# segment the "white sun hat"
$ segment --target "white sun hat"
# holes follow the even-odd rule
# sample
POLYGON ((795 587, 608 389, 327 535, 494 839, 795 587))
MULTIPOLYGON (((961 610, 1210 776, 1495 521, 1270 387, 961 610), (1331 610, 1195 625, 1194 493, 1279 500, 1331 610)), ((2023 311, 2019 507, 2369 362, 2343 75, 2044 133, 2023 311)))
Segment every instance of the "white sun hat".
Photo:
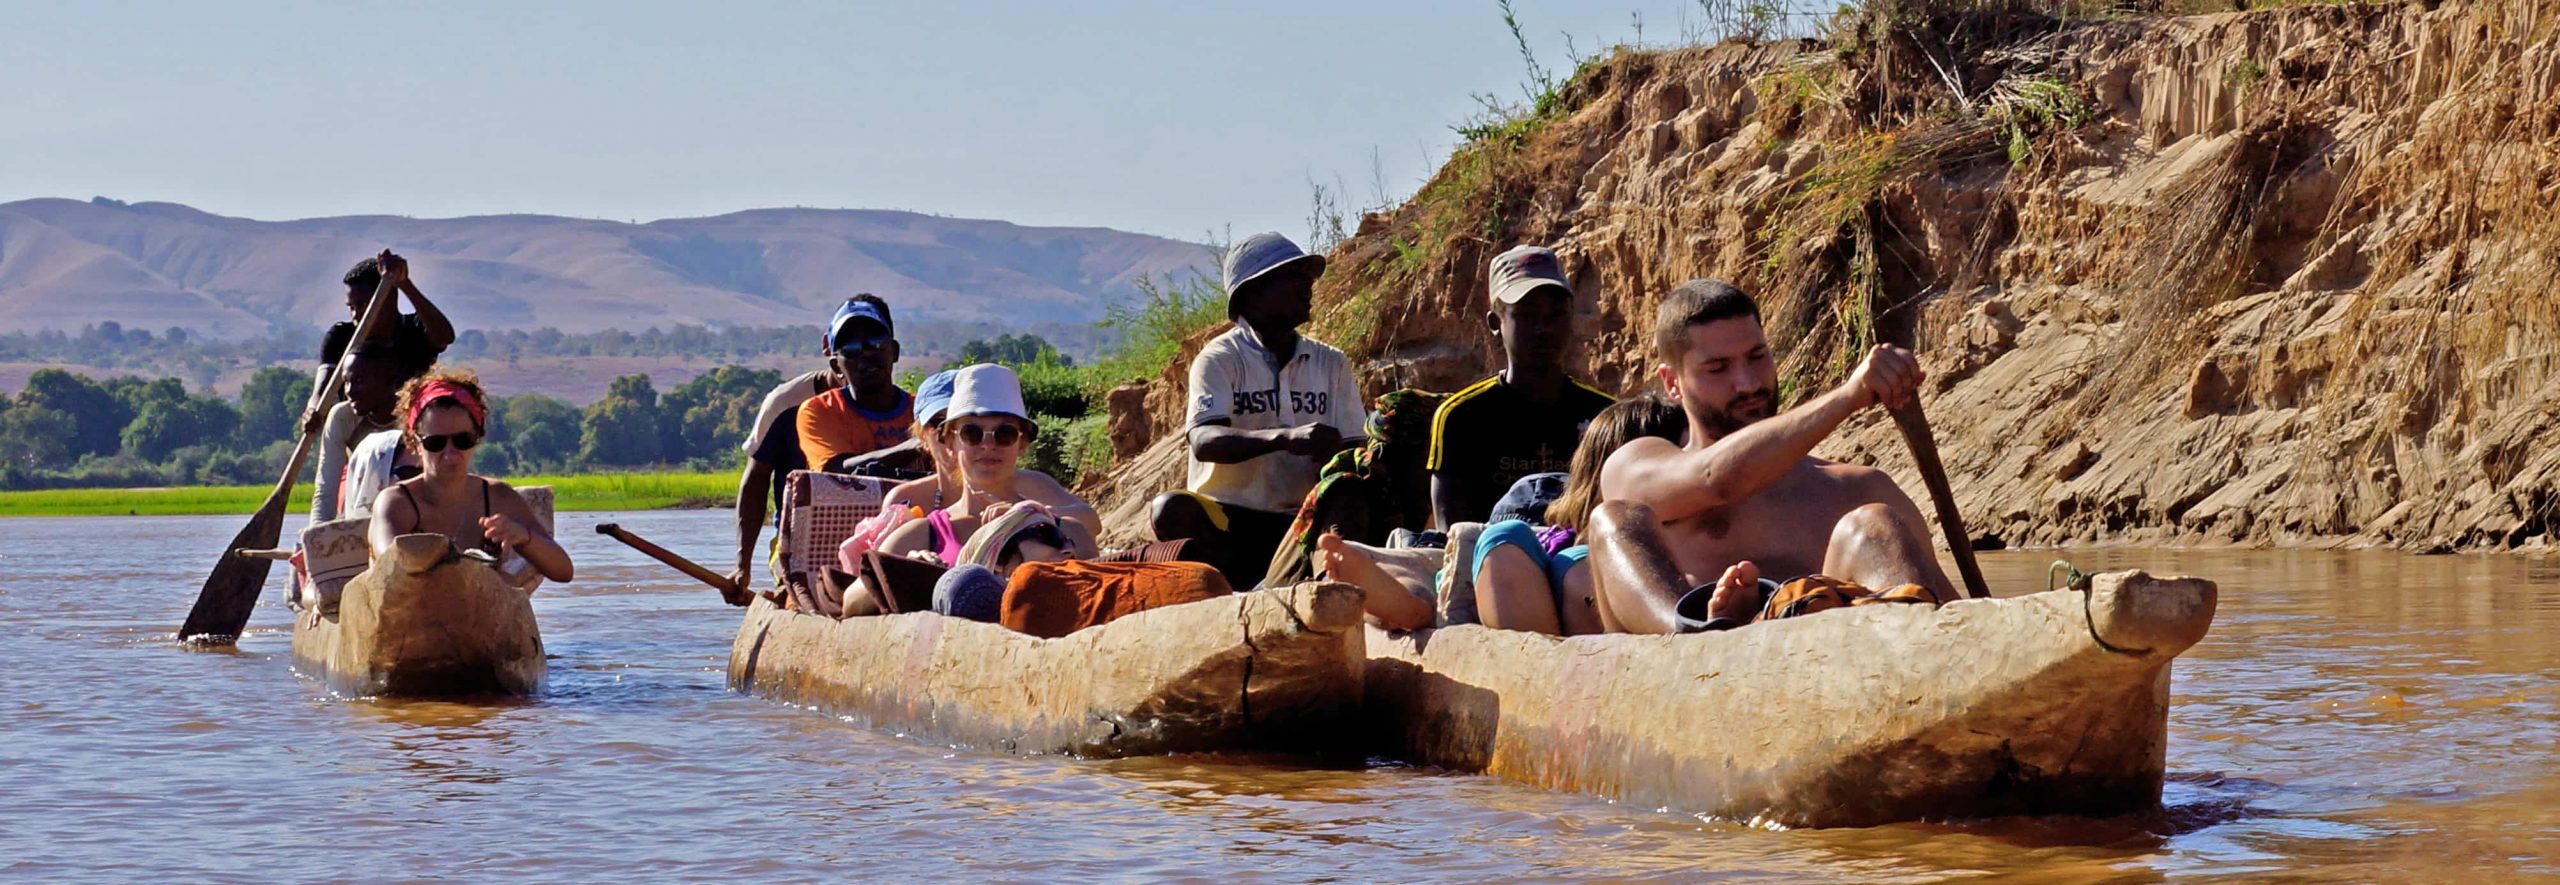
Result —
POLYGON ((1321 275, 1325 267, 1325 256, 1308 254, 1292 241, 1277 232, 1262 232, 1247 237, 1232 246, 1222 261, 1222 281, 1231 301, 1237 291, 1248 283, 1283 267, 1303 262, 1310 262, 1314 273, 1321 275))
POLYGON ((954 379, 954 388, 945 417, 946 423, 968 417, 998 415, 1017 418, 1028 424, 1033 423, 1026 408, 1018 377, 1012 368, 995 364, 976 364, 959 369, 954 379))

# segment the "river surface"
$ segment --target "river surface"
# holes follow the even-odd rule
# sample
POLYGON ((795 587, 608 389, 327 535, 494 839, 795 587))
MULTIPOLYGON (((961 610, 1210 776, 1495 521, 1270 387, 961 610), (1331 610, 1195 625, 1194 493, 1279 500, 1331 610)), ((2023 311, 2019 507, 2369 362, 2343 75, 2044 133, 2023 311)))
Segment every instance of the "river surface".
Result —
MULTIPOLYGON (((552 666, 545 694, 527 702, 466 704, 342 699, 292 671, 280 569, 236 652, 184 651, 169 639, 239 517, 0 519, 0 881, 629 880, 799 881, 883 873, 942 879, 1060 881, 1475 881, 1645 879, 1680 881, 2471 881, 2560 877, 2560 567, 2526 557, 2403 557, 2390 553, 2068 550, 2083 569, 2135 566, 2220 580, 2221 610, 2210 636, 2176 665, 2168 785, 2161 814, 2105 820, 2023 819, 1780 832, 1387 763, 1330 771, 1278 760, 1021 758, 928 745, 727 691, 723 669, 738 615, 708 591, 591 532, 611 520, 705 561, 722 560, 727 512, 563 515, 580 580, 536 596, 552 666)), ((2004 593, 2041 587, 2051 552, 1991 554, 1985 566, 2004 593)))

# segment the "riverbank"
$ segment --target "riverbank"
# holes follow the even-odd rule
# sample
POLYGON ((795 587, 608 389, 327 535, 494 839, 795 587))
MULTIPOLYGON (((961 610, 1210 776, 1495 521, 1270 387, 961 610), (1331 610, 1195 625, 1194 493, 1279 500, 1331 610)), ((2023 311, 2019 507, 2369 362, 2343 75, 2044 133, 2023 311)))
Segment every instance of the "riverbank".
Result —
MULTIPOLYGON (((248 514, 256 511, 273 487, 244 485, 130 489, 66 489, 0 492, 0 517, 248 514)), ((651 510, 727 507, 734 499, 738 476, 730 471, 707 472, 617 473, 556 476, 507 477, 516 486, 547 485, 552 487, 557 511, 651 510)), ((311 485, 297 484, 291 508, 294 512, 308 512, 311 485)))
MULTIPOLYGON (((1923 398, 1967 527, 2022 547, 2109 544, 2381 545, 2421 551, 2526 549, 2560 543, 2560 449, 2546 443, 2560 420, 2560 311, 2546 293, 2560 258, 2560 21, 2548 3, 2251 3, 2254 13, 2058 20, 2011 14, 2026 7, 2068 14, 2108 5, 1897 2, 1858 3, 1828 43, 1784 41, 1598 55, 1518 115, 1472 126, 1446 165, 1404 205, 1362 216, 1330 254, 1307 332, 1343 350, 1371 396, 1401 387, 1451 392, 1502 368, 1483 327, 1486 262, 1513 243, 1552 246, 1579 296, 1568 370, 1597 388, 1627 394, 1658 387, 1649 329, 1662 295, 1684 279, 1727 279, 1756 296, 1774 348, 1784 407, 1837 384, 1875 342, 1911 345, 1932 377, 1923 398)), ((1195 333, 1150 385, 1113 396, 1108 416, 1116 466, 1079 489, 1107 518, 1106 542, 1142 536, 1149 499, 1183 483, 1187 365, 1216 329, 1195 333)), ((1925 501, 1896 425, 1870 410, 1830 436, 1816 456, 1884 468, 1925 501)))

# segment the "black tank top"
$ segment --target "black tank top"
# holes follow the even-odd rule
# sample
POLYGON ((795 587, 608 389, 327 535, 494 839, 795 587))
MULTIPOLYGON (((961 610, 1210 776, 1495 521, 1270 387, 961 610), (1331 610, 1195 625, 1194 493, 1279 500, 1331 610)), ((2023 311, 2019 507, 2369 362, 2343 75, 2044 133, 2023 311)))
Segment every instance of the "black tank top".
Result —
MULTIPOLYGON (((423 518, 423 508, 418 504, 406 481, 396 486, 410 503, 415 514, 423 518)), ((502 545, 488 538, 483 534, 480 541, 474 547, 495 556, 500 554, 502 545)), ((483 519, 492 513, 490 498, 490 483, 484 478, 480 478, 483 503, 483 519)))

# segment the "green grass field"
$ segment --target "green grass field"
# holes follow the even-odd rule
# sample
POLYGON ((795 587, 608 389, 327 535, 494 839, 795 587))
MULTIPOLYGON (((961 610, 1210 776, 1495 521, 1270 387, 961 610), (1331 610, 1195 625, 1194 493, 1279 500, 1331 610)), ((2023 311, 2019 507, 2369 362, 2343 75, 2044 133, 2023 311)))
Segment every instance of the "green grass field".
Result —
MULTIPOLYGON (((0 492, 0 516, 69 516, 247 514, 254 512, 273 488, 267 486, 210 486, 200 487, 132 489, 76 489, 0 492)), ((555 508, 562 511, 629 510, 725 506, 734 500, 738 475, 730 472, 698 473, 607 473, 572 476, 506 477, 515 486, 548 485, 554 488, 555 508)), ((308 512, 311 486, 298 483, 291 508, 296 512, 308 512)))

